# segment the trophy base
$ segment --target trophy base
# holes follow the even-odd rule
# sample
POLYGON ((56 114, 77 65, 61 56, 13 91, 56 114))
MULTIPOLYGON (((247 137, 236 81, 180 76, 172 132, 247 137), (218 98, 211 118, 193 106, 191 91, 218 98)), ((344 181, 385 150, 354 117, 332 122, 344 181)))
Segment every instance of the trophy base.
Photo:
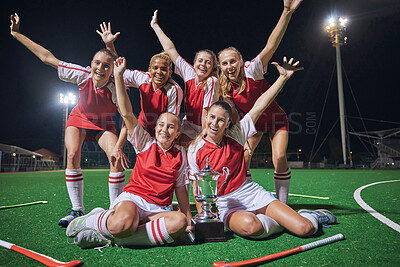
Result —
POLYGON ((200 222, 193 219, 192 220, 192 224, 194 227, 194 231, 188 234, 191 241, 195 243, 216 242, 227 242, 227 240, 224 233, 224 226, 223 222, 218 219, 210 221, 208 221, 200 222))

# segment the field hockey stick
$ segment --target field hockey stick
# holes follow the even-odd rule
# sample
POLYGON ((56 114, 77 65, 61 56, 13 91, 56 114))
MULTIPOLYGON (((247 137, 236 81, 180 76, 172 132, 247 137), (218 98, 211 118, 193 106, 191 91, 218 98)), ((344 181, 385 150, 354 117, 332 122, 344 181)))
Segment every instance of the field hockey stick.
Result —
POLYGON ((301 252, 321 246, 337 241, 342 240, 345 238, 343 234, 338 234, 333 236, 317 241, 291 249, 284 251, 276 253, 253 259, 236 262, 227 263, 223 261, 214 262, 213 265, 215 267, 230 266, 228 267, 241 266, 250 266, 264 263, 268 261, 275 260, 279 258, 294 254, 301 252))
POLYGON ((5 241, 1 240, 0 241, 0 246, 4 247, 8 249, 13 250, 31 258, 44 264, 47 266, 53 267, 60 266, 79 266, 83 265, 83 262, 79 260, 75 260, 68 262, 63 262, 42 254, 35 252, 5 241))
POLYGON ((0 206, 0 210, 3 209, 5 209, 19 207, 32 205, 39 204, 46 204, 49 202, 47 201, 36 201, 34 202, 25 203, 21 204, 18 204, 6 206, 0 206))
MULTIPOLYGON (((329 197, 316 196, 308 195, 298 194, 291 193, 287 194, 290 196, 299 197, 309 198, 318 199, 329 200, 331 198, 329 197)), ((275 195, 276 195, 276 192, 270 192, 275 195)))

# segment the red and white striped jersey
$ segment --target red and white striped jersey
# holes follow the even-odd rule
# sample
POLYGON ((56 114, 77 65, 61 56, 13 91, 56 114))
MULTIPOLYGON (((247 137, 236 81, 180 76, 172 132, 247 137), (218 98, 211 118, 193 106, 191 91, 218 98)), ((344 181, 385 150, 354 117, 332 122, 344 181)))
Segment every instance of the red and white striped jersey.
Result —
MULTIPOLYGON (((246 88, 242 93, 238 94, 237 90, 239 86, 236 82, 231 82, 231 93, 232 99, 240 114, 243 116, 250 111, 259 97, 271 86, 265 79, 263 75, 267 72, 267 67, 263 65, 260 57, 258 54, 257 57, 251 61, 246 61, 244 67, 246 79, 246 88)), ((262 114, 256 124, 257 131, 275 131, 284 127, 288 130, 288 122, 286 114, 276 101, 273 101, 262 114)))
POLYGON ((250 116, 247 113, 244 118, 229 129, 219 145, 207 140, 203 137, 197 144, 190 145, 188 149, 188 162, 191 175, 200 171, 206 164, 207 157, 209 160, 209 164, 213 170, 222 174, 224 166, 229 169, 229 174, 225 183, 223 185, 222 183, 226 177, 220 177, 218 181, 219 194, 220 196, 225 195, 234 191, 242 185, 246 178, 246 167, 244 159, 244 146, 248 138, 255 134, 256 130, 253 122, 250 116))
POLYGON ((195 80, 196 74, 193 66, 188 63, 179 55, 175 63, 175 72, 184 80, 185 84, 185 98, 184 100, 185 116, 184 120, 187 120, 192 123, 196 125, 201 126, 202 122, 201 121, 203 108, 209 108, 212 104, 218 100, 218 88, 219 84, 216 77, 210 77, 206 80, 206 84, 203 88, 204 81, 197 84, 195 80))
POLYGON ((61 80, 72 83, 76 83, 79 87, 79 99, 77 104, 70 113, 67 125, 85 129, 116 131, 112 117, 115 113, 117 109, 116 102, 116 90, 114 81, 112 77, 102 88, 96 88, 93 81, 90 67, 84 67, 74 64, 63 62, 61 61, 58 66, 58 75, 61 80))
POLYGON ((175 187, 185 186, 186 182, 186 170, 187 162, 185 149, 178 145, 173 144, 168 150, 165 150, 158 145, 156 140, 138 123, 131 136, 128 134, 128 141, 132 143, 137 155, 135 166, 133 170, 128 184, 124 187, 123 191, 138 195, 150 203, 167 206, 171 204, 175 187))
POLYGON ((167 111, 179 115, 181 104, 183 97, 183 91, 177 83, 171 79, 161 88, 155 89, 151 80, 150 74, 142 71, 126 69, 123 76, 125 85, 129 87, 134 87, 139 89, 141 101, 141 111, 138 117, 139 123, 153 136, 155 135, 154 130, 158 116, 167 111))

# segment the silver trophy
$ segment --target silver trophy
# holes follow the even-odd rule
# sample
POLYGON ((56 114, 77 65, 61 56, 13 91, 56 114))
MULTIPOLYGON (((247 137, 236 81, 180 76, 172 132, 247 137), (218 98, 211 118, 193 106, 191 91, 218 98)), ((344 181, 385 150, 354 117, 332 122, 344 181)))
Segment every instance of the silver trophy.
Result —
POLYGON ((202 212, 196 215, 192 222, 195 228, 194 232, 189 235, 192 241, 201 242, 217 242, 226 241, 223 222, 220 221, 217 215, 212 212, 212 204, 216 202, 218 194, 218 191, 228 178, 229 173, 229 169, 225 167, 223 169, 223 174, 219 173, 213 170, 209 164, 209 159, 207 158, 205 167, 197 173, 193 174, 195 179, 192 183, 194 190, 195 199, 202 204, 202 212), (218 178, 225 175, 224 181, 223 181, 218 188, 218 178))

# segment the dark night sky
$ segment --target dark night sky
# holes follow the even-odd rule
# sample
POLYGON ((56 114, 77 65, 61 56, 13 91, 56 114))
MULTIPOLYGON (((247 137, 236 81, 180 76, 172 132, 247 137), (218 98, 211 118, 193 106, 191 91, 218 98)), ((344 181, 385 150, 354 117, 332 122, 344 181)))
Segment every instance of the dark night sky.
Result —
MULTIPOLYGON (((9 14, 17 12, 21 19, 21 32, 48 49, 59 59, 85 66, 89 65, 95 51, 103 47, 102 41, 95 31, 101 21, 111 21, 113 32, 121 31, 116 44, 119 54, 127 58, 129 68, 146 70, 151 56, 160 51, 161 47, 149 24, 154 10, 159 8, 159 23, 185 59, 192 63, 195 52, 203 48, 208 48, 216 52, 228 46, 235 46, 240 50, 246 60, 250 60, 262 50, 282 11, 283 5, 281 0, 255 1, 90 1, 16 1, 8 1, 1 9, 1 30, 0 47, 2 59, 0 101, 1 122, 0 143, 12 144, 34 150, 44 147, 59 153, 62 124, 62 108, 58 102, 60 92, 77 91, 77 86, 59 81, 56 70, 43 64, 9 34, 9 14)), ((280 62, 284 55, 292 56, 300 60, 305 70, 294 75, 277 98, 278 102, 288 114, 291 124, 289 151, 301 147, 305 151, 310 151, 322 113, 323 104, 329 87, 328 98, 317 141, 318 145, 339 116, 335 64, 335 51, 322 27, 331 13, 347 16, 350 20, 347 31, 348 43, 342 47, 342 56, 346 110, 348 116, 359 117, 352 93, 364 118, 396 122, 391 124, 366 121, 367 129, 372 130, 399 127, 400 121, 398 103, 400 95, 397 79, 399 75, 400 5, 399 0, 305 0, 293 16, 283 40, 272 60, 280 62)), ((272 83, 277 77, 277 72, 272 65, 265 77, 272 83)), ((358 120, 349 119, 350 124, 358 131, 364 130, 358 120)), ((357 140, 351 141, 355 149, 364 150, 357 140)), ((338 126, 332 133, 332 139, 340 138, 338 126)), ((182 84, 181 79, 175 75, 175 80, 182 84)))

